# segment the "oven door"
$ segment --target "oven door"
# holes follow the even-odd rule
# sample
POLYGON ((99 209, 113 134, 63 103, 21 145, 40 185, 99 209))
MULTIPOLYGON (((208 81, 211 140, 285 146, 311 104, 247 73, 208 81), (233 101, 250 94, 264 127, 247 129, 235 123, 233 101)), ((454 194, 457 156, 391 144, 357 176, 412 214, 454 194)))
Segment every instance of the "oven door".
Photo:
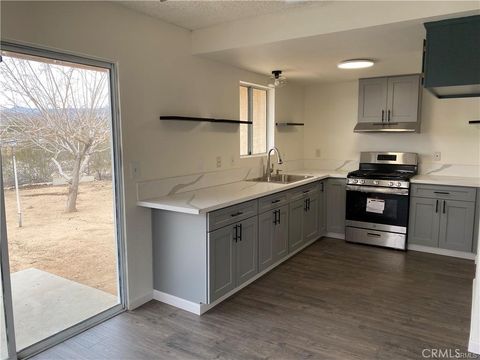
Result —
POLYGON ((346 218, 346 225, 355 227, 401 233, 405 234, 408 222, 409 200, 409 193, 408 189, 347 185, 346 218))

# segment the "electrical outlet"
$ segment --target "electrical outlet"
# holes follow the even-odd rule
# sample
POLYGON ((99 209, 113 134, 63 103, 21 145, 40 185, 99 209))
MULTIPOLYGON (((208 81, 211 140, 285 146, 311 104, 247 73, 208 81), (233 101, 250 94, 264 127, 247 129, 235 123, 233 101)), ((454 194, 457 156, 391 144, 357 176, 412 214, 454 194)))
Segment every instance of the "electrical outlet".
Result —
POLYGON ((216 159, 216 166, 217 168, 221 168, 222 164, 222 160, 221 156, 217 156, 216 159))
POLYGON ((434 152, 433 155, 433 160, 436 161, 440 161, 441 159, 441 152, 434 152))
POLYGON ((318 159, 321 155, 321 149, 319 148, 318 147, 315 151, 315 155, 318 159))
POLYGON ((140 178, 141 174, 140 170, 140 163, 137 161, 131 161, 130 164, 130 175, 131 179, 136 179, 140 178))

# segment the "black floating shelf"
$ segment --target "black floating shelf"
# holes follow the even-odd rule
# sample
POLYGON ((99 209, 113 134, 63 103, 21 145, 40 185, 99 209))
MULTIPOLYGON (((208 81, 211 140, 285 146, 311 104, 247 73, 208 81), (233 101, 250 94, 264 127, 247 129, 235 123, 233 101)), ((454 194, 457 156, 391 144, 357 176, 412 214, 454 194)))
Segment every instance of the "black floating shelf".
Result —
POLYGON ((304 126, 304 123, 285 122, 277 122, 276 125, 279 126, 304 126))
POLYGON ((480 120, 472 120, 468 122, 470 123, 468 124, 480 124, 480 120))
POLYGON ((234 120, 225 119, 205 118, 196 117, 176 116, 160 116, 160 120, 167 120, 186 121, 207 122, 215 123, 219 123, 240 124, 251 124, 254 122, 250 121, 246 121, 234 120))

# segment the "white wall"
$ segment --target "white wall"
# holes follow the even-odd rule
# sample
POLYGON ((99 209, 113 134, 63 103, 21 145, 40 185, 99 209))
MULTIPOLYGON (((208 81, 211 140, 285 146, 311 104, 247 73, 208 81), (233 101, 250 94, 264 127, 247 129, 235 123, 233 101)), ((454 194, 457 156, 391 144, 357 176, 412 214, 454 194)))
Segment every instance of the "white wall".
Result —
POLYGON ((476 126, 467 124, 469 120, 480 119, 480 102, 479 98, 461 99, 437 99, 427 91, 423 90, 422 119, 421 133, 415 134, 402 133, 398 134, 386 133, 366 134, 353 133, 357 118, 358 94, 358 81, 320 85, 307 87, 305 91, 305 158, 310 159, 316 158, 315 149, 321 149, 321 159, 349 160, 358 160, 359 151, 391 150, 416 152, 420 154, 420 161, 424 163, 432 163, 432 153, 440 150, 442 157, 439 163, 479 166, 479 139, 476 126))
MULTIPOLYGON (((267 78, 191 55, 191 36, 190 32, 124 8, 119 5, 105 2, 9 2, 1 1, 1 35, 4 40, 19 41, 118 62, 125 173, 125 187, 128 283, 129 299, 134 305, 152 293, 152 272, 150 211, 136 206, 135 181, 189 174, 193 172, 216 170, 216 156, 222 155, 224 168, 247 166, 258 163, 259 159, 243 160, 239 159, 239 139, 238 126, 223 124, 160 122, 158 118, 161 114, 238 118, 238 81, 242 80, 250 82, 265 83, 267 78), (139 161, 142 175, 134 181, 128 174, 128 164, 132 161, 139 161)), ((290 83, 287 87, 277 90, 277 118, 302 121, 303 111, 302 88, 290 83)), ((303 130, 296 130, 288 134, 279 134, 277 144, 286 154, 288 160, 303 158, 303 130)))

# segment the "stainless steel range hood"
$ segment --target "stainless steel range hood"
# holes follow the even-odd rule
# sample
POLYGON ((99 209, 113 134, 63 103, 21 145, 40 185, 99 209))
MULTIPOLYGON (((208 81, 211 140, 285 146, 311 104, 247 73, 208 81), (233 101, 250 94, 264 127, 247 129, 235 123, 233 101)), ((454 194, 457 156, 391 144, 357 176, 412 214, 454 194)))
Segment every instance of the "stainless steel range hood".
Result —
POLYGON ((381 122, 358 122, 353 131, 358 133, 371 132, 408 132, 412 133, 419 132, 419 126, 420 126, 419 122, 393 122, 389 123, 381 122))

